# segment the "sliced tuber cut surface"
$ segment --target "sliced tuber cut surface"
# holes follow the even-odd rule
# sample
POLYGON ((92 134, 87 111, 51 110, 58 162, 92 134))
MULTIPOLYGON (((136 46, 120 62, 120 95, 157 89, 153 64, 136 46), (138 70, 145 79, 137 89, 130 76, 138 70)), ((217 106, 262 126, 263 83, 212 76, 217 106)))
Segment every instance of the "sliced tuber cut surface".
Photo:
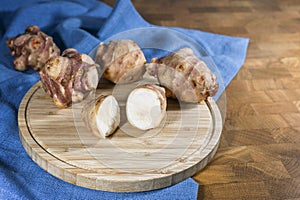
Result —
POLYGON ((102 95, 100 96, 99 96, 94 100, 90 102, 84 107, 82 112, 84 120, 87 125, 94 133, 98 134, 103 138, 104 138, 114 133, 120 123, 120 108, 116 99, 111 95, 102 95))
POLYGON ((132 91, 129 95, 126 104, 126 113, 128 122, 133 126, 142 130, 146 130, 158 127, 163 119, 166 113, 166 105, 167 105, 165 93, 165 88, 155 85, 147 84, 149 85, 145 85, 139 86, 132 91))

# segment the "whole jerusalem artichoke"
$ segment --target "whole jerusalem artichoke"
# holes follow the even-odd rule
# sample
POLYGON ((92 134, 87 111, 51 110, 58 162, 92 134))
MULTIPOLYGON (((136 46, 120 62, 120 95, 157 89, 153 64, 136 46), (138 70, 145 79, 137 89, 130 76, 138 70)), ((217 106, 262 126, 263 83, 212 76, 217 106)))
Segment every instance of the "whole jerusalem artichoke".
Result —
POLYGON ((44 65, 49 59, 60 55, 60 49, 56 45, 51 37, 46 34, 42 32, 38 26, 33 25, 27 27, 24 34, 20 34, 7 40, 6 44, 10 50, 12 56, 15 56, 14 64, 15 70, 23 71, 28 69, 32 69, 38 71, 40 71, 44 66, 44 65))
POLYGON ((45 90, 52 98, 57 107, 61 108, 65 108, 69 106, 73 103, 80 102, 93 91, 97 88, 99 78, 97 66, 93 60, 88 55, 84 54, 80 54, 74 49, 66 49, 61 56, 49 59, 46 63, 44 68, 39 72, 41 79, 42 84, 45 90))

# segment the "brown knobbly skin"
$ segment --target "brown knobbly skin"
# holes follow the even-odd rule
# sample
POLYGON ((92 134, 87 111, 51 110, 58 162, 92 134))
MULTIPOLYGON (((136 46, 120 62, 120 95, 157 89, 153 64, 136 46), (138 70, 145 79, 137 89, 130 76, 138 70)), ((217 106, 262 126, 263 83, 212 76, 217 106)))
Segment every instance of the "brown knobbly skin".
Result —
POLYGON ((61 108, 65 108, 69 106, 73 103, 80 102, 89 94, 96 89, 99 81, 98 74, 97 66, 94 62, 88 55, 84 54, 80 54, 74 49, 66 49, 62 54, 62 56, 58 56, 54 58, 49 59, 46 63, 44 68, 39 72, 44 90, 50 95, 57 107, 61 108))
POLYGON ((131 40, 115 40, 108 43, 110 44, 101 43, 97 50, 95 61, 104 71, 103 75, 107 79, 114 83, 128 83, 133 82, 140 79, 143 75, 145 71, 145 67, 146 59, 141 49, 136 43, 131 40))
POLYGON ((28 69, 32 69, 38 71, 39 71, 43 68, 45 64, 49 59, 60 55, 60 50, 54 42, 52 37, 42 32, 38 26, 32 25, 26 28, 25 33, 16 36, 8 39, 6 43, 7 46, 10 50, 12 56, 15 56, 14 64, 15 70, 23 71, 28 69))
POLYGON ((151 75, 157 77, 160 84, 166 88, 167 97, 177 98, 179 101, 195 103, 200 102, 207 99, 209 96, 213 96, 217 93, 219 85, 216 81, 216 77, 210 70, 203 61, 196 57, 191 48, 182 48, 175 52, 167 55, 161 58, 153 58, 150 64, 147 65, 147 72, 151 75))

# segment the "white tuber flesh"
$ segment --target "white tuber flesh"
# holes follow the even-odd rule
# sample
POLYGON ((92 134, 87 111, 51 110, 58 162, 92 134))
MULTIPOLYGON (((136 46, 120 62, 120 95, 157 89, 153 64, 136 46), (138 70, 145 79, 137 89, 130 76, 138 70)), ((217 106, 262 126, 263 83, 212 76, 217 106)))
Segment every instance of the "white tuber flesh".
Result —
POLYGON ((143 85, 136 88, 129 94, 126 105, 126 111, 127 119, 131 125, 142 130, 146 130, 158 127, 163 119, 166 113, 166 107, 167 103, 166 102, 165 89, 159 86, 152 84, 154 85, 143 85))
POLYGON ((104 138, 114 133, 120 123, 120 109, 117 100, 111 95, 106 96, 102 95, 95 100, 86 105, 83 110, 84 116, 85 121, 92 130, 94 132, 98 134, 103 138, 104 138))

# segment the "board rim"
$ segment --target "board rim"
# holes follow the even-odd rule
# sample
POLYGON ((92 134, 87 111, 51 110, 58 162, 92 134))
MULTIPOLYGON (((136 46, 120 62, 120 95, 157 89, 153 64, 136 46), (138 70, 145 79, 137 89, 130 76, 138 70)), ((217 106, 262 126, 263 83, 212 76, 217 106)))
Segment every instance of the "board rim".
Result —
POLYGON ((49 173, 58 178, 75 185, 92 189, 113 192, 140 192, 160 189, 166 187, 171 186, 188 178, 191 177, 205 167, 215 154, 218 148, 222 130, 222 118, 217 105, 213 99, 211 98, 205 101, 206 105, 207 105, 211 115, 213 124, 211 137, 207 146, 212 146, 211 150, 206 153, 201 160, 192 165, 187 166, 181 171, 152 179, 151 178, 152 183, 146 179, 138 181, 134 181, 106 180, 97 178, 97 174, 91 170, 81 168, 70 164, 50 153, 37 142, 31 133, 26 117, 27 107, 32 97, 38 89, 42 89, 41 83, 39 81, 29 89, 23 98, 19 107, 18 116, 19 134, 22 145, 27 153, 36 164, 49 173), (143 189, 137 186, 141 184, 144 185, 143 189), (94 176, 90 176, 89 172, 95 175, 94 176), (119 187, 113 187, 116 183, 119 187), (154 182, 159 182, 159 184, 154 184, 154 182))

